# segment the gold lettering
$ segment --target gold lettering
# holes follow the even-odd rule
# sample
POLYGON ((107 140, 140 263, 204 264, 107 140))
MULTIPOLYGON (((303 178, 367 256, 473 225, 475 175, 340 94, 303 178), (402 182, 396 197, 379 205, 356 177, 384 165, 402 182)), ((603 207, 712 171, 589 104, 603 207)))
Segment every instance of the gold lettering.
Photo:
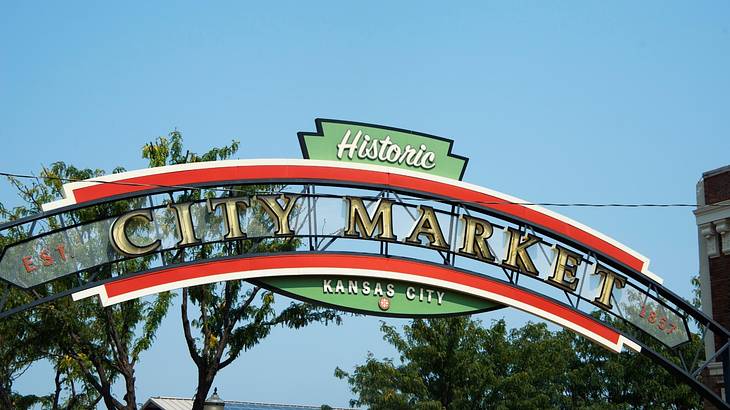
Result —
POLYGON ((346 197, 349 212, 348 215, 347 228, 344 233, 345 236, 356 237, 372 238, 377 228, 378 234, 373 238, 381 240, 394 241, 398 238, 393 234, 392 209, 393 201, 385 199, 380 199, 377 205, 373 218, 370 217, 362 199, 353 197, 346 197))
POLYGON ((576 276, 577 269, 581 262, 581 256, 569 250, 555 244, 554 250, 556 253, 554 267, 551 276, 548 277, 548 281, 562 288, 573 292, 576 290, 579 280, 576 276))
POLYGON ((599 296, 594 299, 594 302, 598 305, 608 310, 612 309, 611 298, 614 287, 620 289, 624 287, 626 283, 626 278, 610 270, 599 264, 597 264, 593 274, 597 274, 601 276, 601 290, 599 296))
POLYGON ((479 259, 487 261, 494 261, 495 257, 490 250, 487 241, 493 234, 493 227, 488 221, 463 214, 462 218, 465 223, 464 243, 458 252, 462 254, 473 256, 479 259))
POLYGON ((197 244, 201 242, 196 236, 192 221, 192 216, 190 210, 191 202, 186 203, 170 204, 169 207, 175 210, 177 218, 177 226, 182 239, 177 244, 177 246, 183 246, 197 244))
POLYGON ((246 234, 241 229, 238 211, 239 207, 246 208, 250 205, 245 198, 230 197, 232 198, 226 198, 208 199, 208 208, 209 212, 214 212, 220 205, 224 205, 224 212, 227 228, 227 233, 224 238, 225 240, 246 238, 246 234))
POLYGON ((115 220, 110 229, 110 236, 111 242, 115 249, 126 256, 137 256, 152 252, 162 244, 159 238, 150 244, 143 246, 139 246, 131 242, 126 233, 129 224, 135 219, 141 219, 148 223, 153 221, 152 210, 135 210, 121 216, 115 220))
POLYGON ((277 196, 259 196, 255 197, 262 205, 264 209, 277 223, 277 227, 274 233, 277 236, 290 236, 294 234, 289 223, 289 217, 293 209, 298 198, 298 196, 292 195, 286 195, 282 194, 280 197, 284 203, 283 208, 277 200, 277 196))
POLYGON ((419 235, 425 235, 429 242, 429 246, 441 249, 448 250, 449 246, 445 240, 433 208, 426 206, 418 206, 420 216, 409 236, 405 241, 406 243, 421 244, 419 235))
POLYGON ((521 236, 519 231, 508 227, 505 233, 509 236, 509 244, 506 258, 501 263, 506 267, 517 270, 537 276, 538 272, 526 249, 542 240, 538 237, 528 234, 521 236))

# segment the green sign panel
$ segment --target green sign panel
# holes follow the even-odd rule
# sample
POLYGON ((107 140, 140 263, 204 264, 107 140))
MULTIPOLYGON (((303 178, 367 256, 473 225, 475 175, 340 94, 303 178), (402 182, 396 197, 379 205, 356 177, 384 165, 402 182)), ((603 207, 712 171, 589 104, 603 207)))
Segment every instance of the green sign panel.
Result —
POLYGON ((264 286, 278 290, 293 297, 332 305, 349 310, 365 313, 396 316, 424 316, 465 314, 501 308, 502 306, 486 300, 457 292, 426 285, 386 279, 349 276, 326 276, 292 276, 258 279, 264 286))
POLYGON ((406 169, 461 180, 469 159, 451 153, 453 140, 412 131, 370 124, 326 119, 316 119, 317 133, 299 133, 300 144, 305 158, 381 165, 406 169))

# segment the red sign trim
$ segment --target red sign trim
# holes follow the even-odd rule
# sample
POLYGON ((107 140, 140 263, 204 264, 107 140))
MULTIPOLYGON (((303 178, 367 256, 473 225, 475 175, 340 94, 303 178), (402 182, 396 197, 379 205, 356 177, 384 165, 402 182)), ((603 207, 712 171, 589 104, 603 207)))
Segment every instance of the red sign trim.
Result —
POLYGON ((308 275, 334 275, 346 273, 352 276, 364 276, 397 279, 438 286, 484 298, 525 311, 570 329, 614 351, 621 351, 624 344, 639 352, 640 347, 617 332, 589 316, 572 308, 534 293, 497 280, 472 274, 447 266, 411 260, 380 256, 341 254, 288 254, 245 257, 193 263, 165 268, 111 282, 73 294, 74 301, 97 294, 104 306, 172 289, 235 279, 250 279, 269 276, 308 275))
POLYGON ((188 164, 154 168, 105 176, 94 180, 103 182, 77 182, 64 185, 66 199, 44 205, 44 211, 71 205, 79 205, 112 198, 117 196, 154 191, 164 187, 180 187, 204 184, 250 181, 333 183, 353 185, 388 187, 431 195, 488 209, 548 230, 611 258, 659 283, 663 280, 648 270, 649 259, 614 240, 568 218, 538 206, 520 204, 521 200, 493 191, 456 180, 379 166, 359 164, 342 164, 332 161, 298 160, 238 160, 188 164))

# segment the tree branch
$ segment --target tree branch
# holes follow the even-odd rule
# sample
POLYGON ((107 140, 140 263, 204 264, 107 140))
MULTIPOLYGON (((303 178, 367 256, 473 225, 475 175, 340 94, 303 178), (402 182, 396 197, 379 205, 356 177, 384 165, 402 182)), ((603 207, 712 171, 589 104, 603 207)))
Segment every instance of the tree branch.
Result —
POLYGON ((187 288, 183 288, 182 293, 181 316, 183 329, 186 342, 188 349, 190 355, 197 367, 200 367, 202 364, 202 359, 200 355, 199 355, 195 346, 195 341, 192 335, 191 328, 188 316, 188 292, 187 288))
MULTIPOLYGON (((215 362, 218 371, 232 362, 237 356, 237 354, 230 355, 225 361, 220 362, 228 342, 230 336, 236 323, 240 320, 242 316, 253 301, 261 288, 256 286, 248 297, 238 309, 234 317, 225 328, 221 336, 221 340, 217 348, 215 362)), ((228 310, 231 309, 229 305, 228 310)))

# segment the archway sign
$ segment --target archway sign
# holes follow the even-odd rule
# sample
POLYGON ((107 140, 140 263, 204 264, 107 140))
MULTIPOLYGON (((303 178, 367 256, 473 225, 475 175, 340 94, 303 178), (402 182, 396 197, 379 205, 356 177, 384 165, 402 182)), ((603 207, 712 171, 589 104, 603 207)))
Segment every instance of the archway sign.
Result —
POLYGON ((607 236, 559 214, 508 195, 461 181, 469 159, 452 153, 452 140, 407 130, 347 121, 316 119, 316 133, 298 133, 304 159, 234 160, 183 164, 114 174, 64 185, 64 198, 44 205, 42 213, 0 225, 0 233, 7 243, 0 257, 0 279, 11 286, 26 290, 37 299, 31 303, 2 310, 0 318, 69 294, 74 300, 96 296, 105 306, 172 289, 230 280, 250 280, 294 298, 372 315, 415 317, 464 314, 508 307, 517 308, 571 330, 614 352, 629 349, 649 356, 721 408, 729 407, 697 378, 711 361, 727 358, 727 345, 706 361, 689 358, 677 364, 665 357, 666 352, 687 343, 694 332, 728 342, 728 331, 662 285, 662 278, 649 271, 649 259, 607 236), (646 338, 653 338, 666 348, 650 349, 646 338), (66 287, 51 286, 61 280, 66 287))

